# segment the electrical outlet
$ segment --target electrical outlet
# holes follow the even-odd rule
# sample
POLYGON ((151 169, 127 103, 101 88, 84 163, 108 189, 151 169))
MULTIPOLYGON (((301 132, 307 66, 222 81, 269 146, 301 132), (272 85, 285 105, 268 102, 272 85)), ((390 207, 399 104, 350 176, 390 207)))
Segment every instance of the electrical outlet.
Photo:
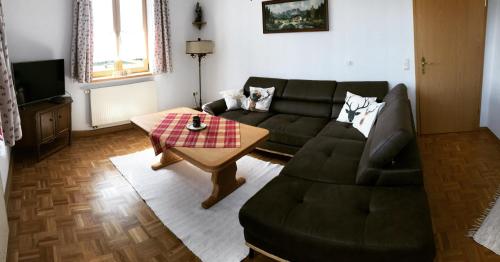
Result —
POLYGON ((411 66, 410 65, 410 59, 405 59, 403 67, 403 70, 408 71, 409 71, 411 66))

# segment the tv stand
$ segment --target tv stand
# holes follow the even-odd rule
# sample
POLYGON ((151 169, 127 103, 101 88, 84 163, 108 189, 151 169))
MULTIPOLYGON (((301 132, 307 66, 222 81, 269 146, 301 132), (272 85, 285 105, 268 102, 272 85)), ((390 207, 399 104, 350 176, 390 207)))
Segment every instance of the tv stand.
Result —
POLYGON ((20 112, 21 122, 23 134, 23 138, 17 143, 14 149, 31 153, 35 151, 37 161, 41 160, 71 144, 71 103, 73 102, 71 97, 61 97, 54 101, 44 101, 23 106, 20 112))
POLYGON ((51 102, 57 104, 62 104, 67 103, 65 102, 69 99, 67 98, 71 99, 70 97, 61 96, 55 97, 54 97, 48 100, 51 102))

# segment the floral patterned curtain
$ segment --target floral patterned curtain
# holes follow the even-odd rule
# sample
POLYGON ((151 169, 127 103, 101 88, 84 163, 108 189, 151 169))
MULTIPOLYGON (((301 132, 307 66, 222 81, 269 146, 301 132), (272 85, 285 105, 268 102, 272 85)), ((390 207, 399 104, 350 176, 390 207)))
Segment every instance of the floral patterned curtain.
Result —
POLYGON ((92 81, 93 51, 93 28, 92 5, 91 0, 74 0, 72 43, 71 54, 71 77, 81 83, 88 83, 92 81))
POLYGON ((8 52, 5 30, 5 25, 3 13, 3 7, 0 0, 0 124, 0 140, 5 140, 5 144, 9 146, 14 146, 17 140, 21 139, 22 135, 20 119, 14 87, 8 52))
POLYGON ((170 35, 169 1, 170 0, 154 0, 154 18, 155 42, 154 73, 164 73, 172 71, 171 48, 170 35))

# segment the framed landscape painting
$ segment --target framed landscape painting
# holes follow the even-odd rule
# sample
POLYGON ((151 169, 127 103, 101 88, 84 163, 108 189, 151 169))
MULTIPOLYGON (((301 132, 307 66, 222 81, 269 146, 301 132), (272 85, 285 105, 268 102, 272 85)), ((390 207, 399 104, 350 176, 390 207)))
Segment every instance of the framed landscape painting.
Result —
POLYGON ((274 33, 302 32, 329 31, 328 0, 274 0, 262 2, 263 22, 263 31, 265 34, 274 33))

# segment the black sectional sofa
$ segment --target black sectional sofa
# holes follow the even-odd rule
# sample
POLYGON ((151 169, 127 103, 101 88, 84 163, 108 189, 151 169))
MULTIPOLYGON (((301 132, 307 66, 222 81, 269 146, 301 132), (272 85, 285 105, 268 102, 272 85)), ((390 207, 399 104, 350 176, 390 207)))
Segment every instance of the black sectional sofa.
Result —
POLYGON ((250 87, 276 87, 275 97, 268 113, 245 112, 241 110, 226 112, 225 100, 219 100, 203 106, 206 112, 271 130, 270 139, 261 147, 266 150, 293 155, 280 174, 263 188, 242 207, 239 217, 248 244, 253 248, 286 260, 303 261, 434 261, 435 249, 427 198, 423 186, 423 178, 412 113, 405 85, 398 85, 388 92, 388 82, 349 82, 294 80, 250 77, 244 87, 247 96, 250 87), (363 96, 376 97, 386 105, 367 139, 351 125, 335 121, 344 103, 347 91, 363 96))

